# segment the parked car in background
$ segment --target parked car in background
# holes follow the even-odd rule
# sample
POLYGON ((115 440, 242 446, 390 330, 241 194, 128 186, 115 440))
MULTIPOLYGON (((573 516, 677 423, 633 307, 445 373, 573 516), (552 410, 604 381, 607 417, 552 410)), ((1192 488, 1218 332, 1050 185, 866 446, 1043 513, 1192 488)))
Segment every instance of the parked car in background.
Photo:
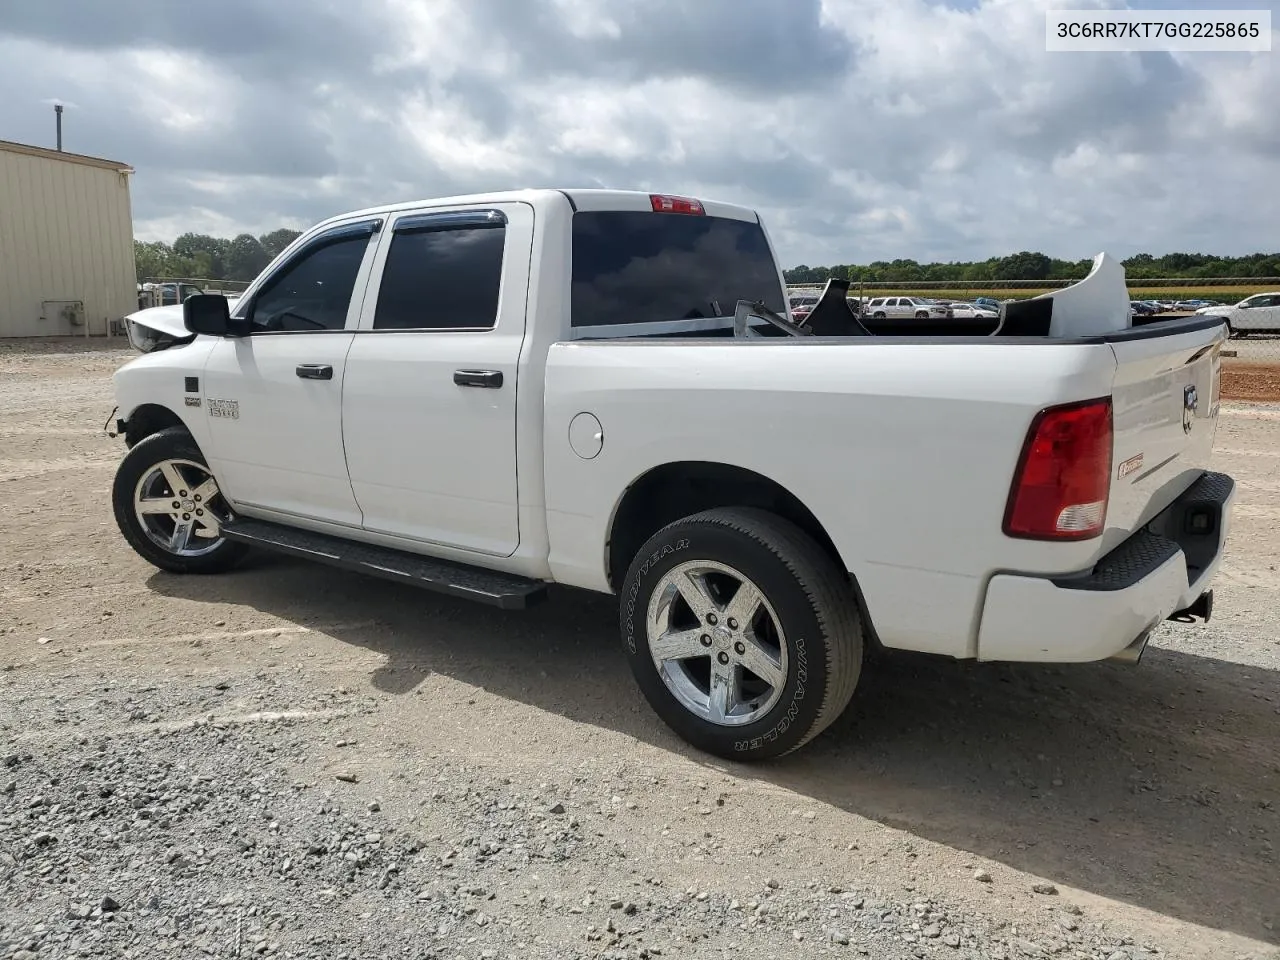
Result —
POLYGON ((1142 316, 1150 316, 1154 315, 1158 312, 1158 308, 1148 302, 1135 300, 1130 302, 1131 309, 1134 314, 1142 316))
POLYGON ((207 292, 194 284, 183 282, 147 282, 138 286, 138 305, 140 309, 170 305, 179 305, 190 296, 207 292))
POLYGON ((975 304, 998 313, 1001 305, 999 301, 993 298, 987 297, 978 297, 973 300, 975 304))
POLYGON ((1216 305, 1204 306, 1196 310, 1196 314, 1226 317, 1230 335, 1237 338, 1245 336, 1250 333, 1280 333, 1280 291, 1250 296, 1232 306, 1216 305))
POLYGON ((952 317, 960 319, 985 319, 996 320, 1000 317, 998 311, 976 303, 951 302, 950 307, 952 317))
POLYGON ((815 295, 799 295, 790 297, 788 303, 791 316, 793 320, 800 320, 807 316, 817 304, 819 298, 815 295))
POLYGON ((949 307, 925 298, 915 297, 883 297, 872 299, 868 304, 866 312, 873 318, 914 318, 925 319, 950 318, 952 315, 949 307))

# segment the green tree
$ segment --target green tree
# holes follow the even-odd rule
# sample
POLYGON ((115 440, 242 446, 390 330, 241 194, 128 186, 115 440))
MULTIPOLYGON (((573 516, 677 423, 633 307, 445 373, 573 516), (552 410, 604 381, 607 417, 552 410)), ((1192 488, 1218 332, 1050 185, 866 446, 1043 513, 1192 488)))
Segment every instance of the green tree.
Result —
POLYGON ((256 277, 269 262, 269 258, 260 241, 251 234, 244 233, 237 236, 230 242, 227 258, 227 277, 219 279, 229 279, 247 281, 256 277))
POLYGON ((226 274, 226 264, 230 243, 225 239, 202 234, 186 233, 178 237, 173 244, 174 253, 190 262, 203 264, 208 273, 186 274, 195 277, 202 277, 206 276, 221 280, 226 274))
POLYGON ((147 242, 134 240, 135 268, 138 283, 148 278, 165 277, 172 275, 168 272, 169 262, 172 256, 172 251, 168 244, 161 241, 147 242))
POLYGON ((997 278, 1009 280, 1043 280, 1049 277, 1052 267, 1052 262, 1048 256, 1038 252, 1023 251, 1013 255, 1001 258, 996 265, 997 278))
POLYGON ((299 231, 286 228, 281 228, 259 237, 259 242, 270 260, 277 256, 300 235, 299 231))

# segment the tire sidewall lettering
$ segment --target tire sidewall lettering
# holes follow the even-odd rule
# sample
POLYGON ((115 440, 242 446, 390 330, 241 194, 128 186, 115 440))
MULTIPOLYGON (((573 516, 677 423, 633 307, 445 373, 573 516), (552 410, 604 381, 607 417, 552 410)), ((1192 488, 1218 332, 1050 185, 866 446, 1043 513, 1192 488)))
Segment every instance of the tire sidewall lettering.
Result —
POLYGON ((749 527, 700 521, 701 516, 690 518, 686 529, 672 528, 646 542, 631 566, 621 592, 619 616, 624 649, 632 672, 650 705, 677 734, 696 747, 729 759, 758 759, 785 754, 808 737, 821 716, 832 680, 827 668, 829 640, 811 592, 798 568, 767 540, 753 534, 749 527), (743 726, 715 725, 694 715, 671 693, 649 651, 648 607, 658 580, 672 568, 691 559, 725 562, 753 580, 769 599, 786 634, 790 661, 781 700, 763 717, 743 726))
POLYGON ((636 601, 642 585, 651 569, 663 558, 689 548, 690 542, 687 538, 679 538, 671 544, 666 544, 652 551, 642 564, 633 578, 625 600, 626 613, 624 630, 626 647, 631 655, 637 655, 636 631, 634 621, 636 601))
POLYGON ((741 752, 757 749, 765 743, 775 741, 789 730, 797 716, 806 693, 807 677, 807 645, 803 637, 797 637, 795 641, 796 671, 796 683, 794 693, 786 712, 770 730, 756 737, 745 740, 735 741, 734 751, 741 752))

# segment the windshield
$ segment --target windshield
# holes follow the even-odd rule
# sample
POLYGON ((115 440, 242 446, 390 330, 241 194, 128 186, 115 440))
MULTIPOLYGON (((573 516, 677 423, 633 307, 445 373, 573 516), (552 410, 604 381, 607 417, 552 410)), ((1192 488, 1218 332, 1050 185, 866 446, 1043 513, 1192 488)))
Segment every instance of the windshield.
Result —
POLYGON ((581 212, 574 215, 571 323, 574 327, 594 327, 734 315, 737 300, 761 301, 774 312, 785 313, 787 306, 775 261, 760 224, 727 218, 628 211, 581 212))

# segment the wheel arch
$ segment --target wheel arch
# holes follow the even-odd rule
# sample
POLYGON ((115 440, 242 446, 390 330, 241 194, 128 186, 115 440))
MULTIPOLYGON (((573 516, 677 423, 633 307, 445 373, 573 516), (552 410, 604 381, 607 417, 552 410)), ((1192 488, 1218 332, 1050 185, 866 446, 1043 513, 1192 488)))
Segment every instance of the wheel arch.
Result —
POLYGON ((605 540, 605 569, 610 587, 618 592, 637 551, 653 533, 675 520, 718 507, 758 507, 792 522, 812 538, 850 583, 862 615, 865 642, 875 650, 883 649, 860 584, 815 513, 797 496, 779 482, 755 470, 718 461, 676 461, 653 467, 633 479, 616 503, 605 540))
POLYGON ((190 434, 192 432, 186 422, 175 412, 163 404, 145 403, 135 408, 122 420, 125 425, 124 436, 126 447, 131 449, 143 440, 163 430, 179 426, 190 434))
POLYGON ((669 523, 706 510, 722 507, 754 507, 767 510, 792 522, 812 538, 843 572, 848 571, 833 541, 811 509, 780 483, 754 470, 717 461, 676 461, 652 467, 629 484, 617 502, 610 520, 605 546, 605 562, 609 583, 615 590, 619 588, 636 553, 650 536, 669 523))

